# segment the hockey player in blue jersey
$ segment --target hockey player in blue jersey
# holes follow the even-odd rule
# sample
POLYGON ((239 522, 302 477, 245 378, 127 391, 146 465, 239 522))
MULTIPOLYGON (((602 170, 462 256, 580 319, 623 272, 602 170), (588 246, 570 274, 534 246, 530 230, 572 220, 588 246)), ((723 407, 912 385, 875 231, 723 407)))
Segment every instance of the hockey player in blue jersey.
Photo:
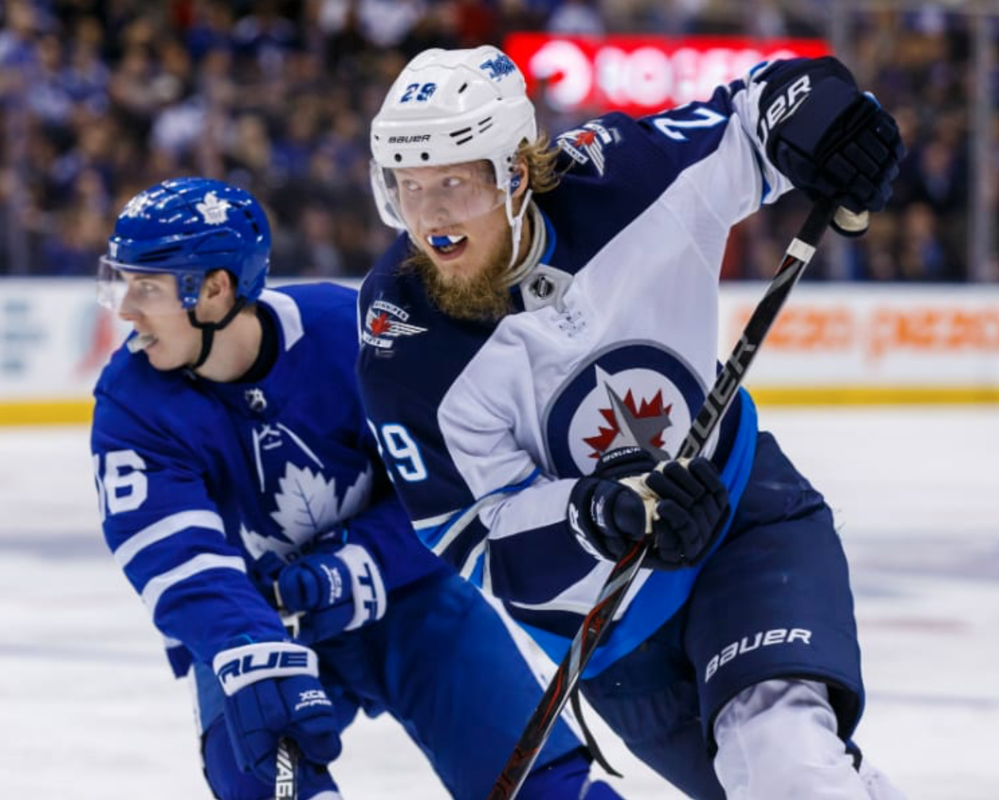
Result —
MULTIPOLYGON (((245 191, 218 181, 188 177, 159 184, 135 196, 120 214, 100 269, 101 300, 135 328, 97 383, 92 443, 106 541, 167 642, 169 657, 178 677, 193 669, 205 775, 215 795, 226 800, 262 800, 273 796, 278 737, 293 739, 303 755, 301 800, 340 798, 326 766, 340 754, 340 733, 358 711, 391 713, 421 748, 452 797, 481 800, 519 734, 522 720, 540 698, 541 688, 500 617, 479 593, 423 548, 385 478, 360 407, 354 372, 357 349, 356 291, 328 284, 265 290, 270 247, 269 225, 258 202, 245 191), (294 640, 286 632, 285 620, 299 630, 294 640)), ((615 800, 618 795, 605 783, 588 783, 588 762, 576 737, 561 723, 527 789, 536 800, 615 800)))
POLYGON ((550 140, 540 136, 522 75, 505 53, 486 46, 472 50, 429 50, 415 57, 396 79, 372 125, 372 184, 382 219, 403 232, 365 280, 361 291, 362 339, 359 373, 363 401, 405 506, 426 545, 503 603, 558 663, 616 561, 650 527, 654 547, 582 677, 581 692, 633 752, 682 790, 695 798, 881 800, 901 797, 851 740, 865 701, 846 561, 827 505, 758 423, 752 398, 742 390, 702 457, 683 464, 672 460, 717 373, 719 268, 731 226, 794 187, 858 213, 883 209, 904 148, 892 117, 858 89, 849 71, 834 58, 764 63, 708 99, 639 119, 612 112, 550 140))

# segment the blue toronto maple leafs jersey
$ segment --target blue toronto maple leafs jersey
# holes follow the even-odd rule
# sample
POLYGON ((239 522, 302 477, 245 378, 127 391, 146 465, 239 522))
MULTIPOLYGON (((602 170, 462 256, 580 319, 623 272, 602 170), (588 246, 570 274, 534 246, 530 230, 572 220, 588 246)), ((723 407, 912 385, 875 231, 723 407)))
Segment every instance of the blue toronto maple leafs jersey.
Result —
POLYGON ((186 671, 191 656, 209 663, 216 652, 237 636, 263 640, 285 637, 282 621, 255 586, 257 560, 271 552, 287 562, 322 534, 365 546, 380 566, 388 592, 446 567, 423 548, 385 477, 360 406, 354 369, 357 352, 356 292, 340 286, 317 284, 265 291, 258 302, 277 324, 279 356, 266 377, 256 383, 217 383, 200 379, 184 369, 161 373, 150 366, 145 356, 119 348, 97 382, 92 447, 105 537, 117 561, 167 639, 168 653, 178 675, 186 671))
MULTIPOLYGON (((591 472, 601 452, 636 443, 661 459, 675 455, 717 372, 719 273, 730 227, 791 187, 766 157, 759 100, 767 79, 780 74, 780 64, 716 91, 710 100, 639 119, 614 112, 559 136, 559 187, 533 198, 536 264, 512 291, 516 311, 494 324, 449 319, 434 306, 414 269, 399 268, 410 246, 401 236, 363 283, 360 300, 362 346, 359 371, 363 401, 398 489, 420 535, 428 547, 500 600, 558 662, 613 566, 587 549, 566 520, 567 501, 575 479, 591 472)), ((685 602, 700 567, 668 572, 641 570, 615 617, 615 627, 584 673, 591 677, 644 640, 685 602)), ((735 506, 749 474, 758 429, 750 395, 742 391, 709 445, 735 506)))

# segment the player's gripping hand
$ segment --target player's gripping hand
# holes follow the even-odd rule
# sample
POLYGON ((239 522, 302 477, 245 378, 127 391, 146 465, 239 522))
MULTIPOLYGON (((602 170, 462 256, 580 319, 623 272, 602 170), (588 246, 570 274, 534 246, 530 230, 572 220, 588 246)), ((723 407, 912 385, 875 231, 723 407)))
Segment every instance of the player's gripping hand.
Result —
POLYGON ((302 619, 299 637, 308 642, 320 641, 357 628, 382 618, 387 606, 387 595, 379 567, 368 551, 360 545, 348 544, 329 552, 316 551, 302 557, 282 569, 277 578, 276 587, 277 599, 283 610, 294 613, 306 612, 302 619))
POLYGON ((318 679, 318 658, 311 649, 291 642, 264 642, 233 647, 219 652, 213 660, 213 667, 225 695, 224 715, 238 766, 245 772, 250 772, 269 784, 275 781, 275 762, 278 739, 287 736, 296 742, 305 759, 323 768, 340 754, 341 744, 333 705, 318 679))
MULTIPOLYGON (((906 153, 896 122, 871 95, 861 93, 848 69, 832 56, 813 60, 802 60, 773 75, 761 97, 761 125, 769 127, 766 149, 768 157, 792 183, 814 200, 830 198, 854 213, 882 211, 891 195, 891 181, 898 175, 898 163, 906 153)), ((867 228, 856 231, 839 231, 855 235, 867 228)))
POLYGON ((639 447, 626 447, 604 453, 592 474, 577 481, 570 494, 569 521, 585 545, 589 545, 606 558, 616 561, 638 540, 647 534, 652 535, 652 546, 645 562, 650 567, 669 570, 695 565, 706 556, 723 528, 729 512, 728 493, 715 467, 709 460, 699 457, 687 463, 673 461, 658 465, 650 455, 639 447))

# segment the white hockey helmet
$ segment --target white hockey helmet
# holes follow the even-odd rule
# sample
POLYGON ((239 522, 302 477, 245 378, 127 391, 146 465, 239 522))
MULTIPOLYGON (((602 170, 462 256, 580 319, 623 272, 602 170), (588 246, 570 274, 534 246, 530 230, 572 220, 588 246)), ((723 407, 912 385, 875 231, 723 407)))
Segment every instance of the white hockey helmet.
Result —
POLYGON ((508 56, 495 47, 486 45, 473 49, 428 49, 413 58, 392 85, 371 127, 372 184, 381 217, 386 224, 401 229, 407 228, 400 215, 391 169, 449 165, 486 159, 492 165, 500 202, 517 186, 511 186, 511 171, 519 145, 525 140, 534 141, 538 134, 533 103, 527 97, 524 77, 508 56))

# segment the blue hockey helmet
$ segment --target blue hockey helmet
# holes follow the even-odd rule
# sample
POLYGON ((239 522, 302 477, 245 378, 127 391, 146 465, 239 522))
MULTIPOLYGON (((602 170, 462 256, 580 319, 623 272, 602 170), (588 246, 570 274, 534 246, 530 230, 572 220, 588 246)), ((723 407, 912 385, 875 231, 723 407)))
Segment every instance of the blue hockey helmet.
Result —
MULTIPOLYGON (((246 191, 221 181, 197 177, 186 177, 164 181, 138 194, 128 202, 118 217, 108 245, 108 254, 101 259, 101 283, 112 283, 107 279, 122 271, 174 274, 177 278, 179 298, 184 309, 190 310, 196 305, 204 277, 210 270, 225 269, 236 278, 236 297, 246 303, 255 301, 263 289, 269 265, 271 238, 266 216, 258 201, 246 191)), ((103 293, 102 302, 113 304, 114 291, 103 293)))

